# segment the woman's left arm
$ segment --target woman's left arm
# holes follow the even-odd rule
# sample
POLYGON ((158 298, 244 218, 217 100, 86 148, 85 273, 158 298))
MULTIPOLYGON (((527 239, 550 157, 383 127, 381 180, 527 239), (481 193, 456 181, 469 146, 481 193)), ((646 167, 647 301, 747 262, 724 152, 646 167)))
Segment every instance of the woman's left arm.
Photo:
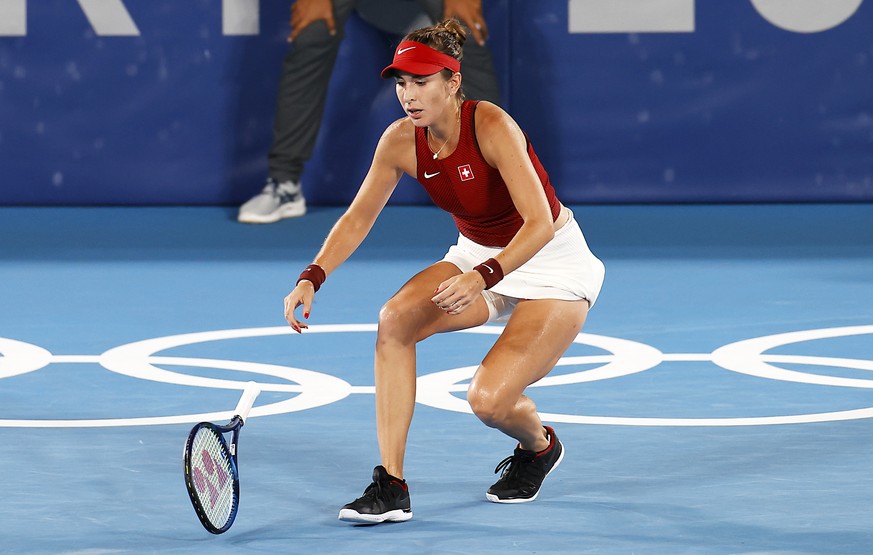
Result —
MULTIPOLYGON (((527 152, 527 142, 524 134, 514 120, 500 108, 487 102, 480 102, 475 114, 476 134, 480 149, 486 161, 498 170, 506 184, 514 204, 523 220, 523 224, 510 242, 495 258, 505 274, 515 270, 529 260, 554 237, 554 224, 548 202, 541 183, 527 152)), ((431 300, 449 313, 461 313, 485 289, 486 283, 482 274, 474 270, 451 278, 442 283, 431 300), (454 303, 457 308, 451 308, 454 303)))
POLYGON ((476 134, 480 149, 486 161, 498 170, 524 223, 511 241, 496 258, 506 274, 516 269, 529 260, 554 237, 554 224, 550 208, 542 185, 528 154, 526 137, 515 121, 505 111, 490 103, 480 101, 476 111, 476 134))

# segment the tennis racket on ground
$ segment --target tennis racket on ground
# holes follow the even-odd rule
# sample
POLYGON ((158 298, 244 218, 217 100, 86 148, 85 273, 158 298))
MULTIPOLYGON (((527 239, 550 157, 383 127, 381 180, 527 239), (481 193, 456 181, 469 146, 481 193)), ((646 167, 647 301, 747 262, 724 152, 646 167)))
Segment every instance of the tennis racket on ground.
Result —
POLYGON ((237 449, 239 433, 260 390, 259 386, 254 382, 249 382, 246 386, 230 422, 223 426, 217 425, 210 422, 202 422, 193 427, 185 444, 183 458, 185 483, 189 496, 199 520, 208 531, 214 534, 221 534, 228 530, 234 522, 239 506, 240 492, 237 459, 237 449), (232 432, 230 446, 226 443, 223 434, 232 432))

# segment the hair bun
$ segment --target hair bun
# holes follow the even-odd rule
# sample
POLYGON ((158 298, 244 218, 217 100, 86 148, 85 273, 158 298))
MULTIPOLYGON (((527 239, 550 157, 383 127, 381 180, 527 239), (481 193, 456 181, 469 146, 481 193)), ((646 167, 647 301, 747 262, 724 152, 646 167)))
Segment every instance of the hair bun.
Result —
POLYGON ((415 30, 406 35, 403 40, 420 42, 438 51, 448 55, 460 61, 463 56, 463 46, 467 37, 467 32, 459 20, 455 18, 449 18, 430 26, 415 30))
POLYGON ((455 18, 448 18, 434 25, 434 30, 438 32, 446 32, 452 34, 460 47, 462 48, 467 38, 467 32, 461 24, 459 20, 455 18))

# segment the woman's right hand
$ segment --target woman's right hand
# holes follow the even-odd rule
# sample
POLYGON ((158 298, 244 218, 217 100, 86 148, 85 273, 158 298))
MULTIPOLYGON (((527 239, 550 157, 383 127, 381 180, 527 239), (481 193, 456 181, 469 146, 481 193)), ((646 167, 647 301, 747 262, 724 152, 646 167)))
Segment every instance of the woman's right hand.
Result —
POLYGON ((301 333, 303 329, 307 329, 308 325, 297 320, 295 314, 296 308, 303 305, 303 319, 308 319, 315 294, 315 290, 312 282, 305 280, 300 280, 296 287, 284 298, 284 310, 285 318, 288 323, 296 332, 301 333))

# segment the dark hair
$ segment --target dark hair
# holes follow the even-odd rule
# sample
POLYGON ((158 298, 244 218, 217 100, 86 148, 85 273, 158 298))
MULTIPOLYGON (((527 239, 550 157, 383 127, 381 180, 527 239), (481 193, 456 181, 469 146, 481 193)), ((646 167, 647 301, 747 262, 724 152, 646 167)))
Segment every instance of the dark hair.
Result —
MULTIPOLYGON (((442 53, 461 61, 463 57, 463 46, 467 38, 467 32, 457 18, 448 18, 431 26, 418 29, 411 32, 404 37, 403 41, 415 41, 426 45, 442 53)), ((449 79, 453 72, 445 68, 442 72, 444 78, 449 79)), ((459 90, 460 99, 463 100, 463 91, 459 90)))
POLYGON ((403 41, 415 41, 426 45, 438 51, 448 55, 460 61, 463 56, 462 48, 467 38, 467 33, 459 21, 455 18, 449 18, 431 26, 415 30, 406 35, 403 41))

